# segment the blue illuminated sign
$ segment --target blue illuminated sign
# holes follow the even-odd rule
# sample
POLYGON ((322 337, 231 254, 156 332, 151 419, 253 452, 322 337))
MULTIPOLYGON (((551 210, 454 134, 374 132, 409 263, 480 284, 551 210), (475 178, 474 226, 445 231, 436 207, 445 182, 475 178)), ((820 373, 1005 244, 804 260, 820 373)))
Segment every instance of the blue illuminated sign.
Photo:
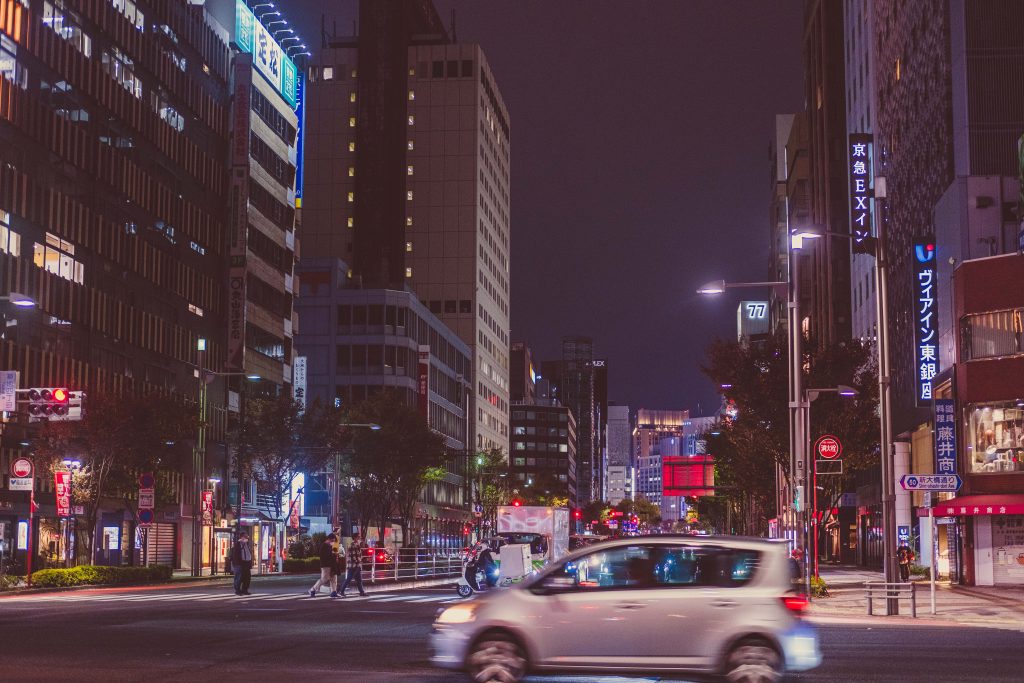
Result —
POLYGON ((936 288, 936 263, 934 237, 929 237, 916 240, 913 246, 914 283, 915 359, 914 367, 917 405, 922 406, 929 404, 933 397, 933 382, 938 372, 938 356, 936 288))

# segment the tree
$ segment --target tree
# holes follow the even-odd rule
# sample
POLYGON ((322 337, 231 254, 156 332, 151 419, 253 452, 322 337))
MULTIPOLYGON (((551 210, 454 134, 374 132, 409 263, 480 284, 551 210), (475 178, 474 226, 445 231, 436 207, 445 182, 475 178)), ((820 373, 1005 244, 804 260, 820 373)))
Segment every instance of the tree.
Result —
POLYGON ((248 399, 246 421, 240 427, 240 437, 245 443, 246 459, 242 467, 256 479, 258 490, 273 497, 275 514, 284 510, 285 499, 290 496, 292 485, 298 473, 320 471, 339 445, 340 440, 335 428, 340 411, 326 409, 317 401, 305 409, 286 392, 274 397, 248 399))
POLYGON ((483 507, 482 519, 491 520, 492 524, 496 521, 498 507, 509 504, 512 498, 513 484, 504 452, 499 447, 477 452, 471 459, 469 466, 469 476, 473 478, 476 498, 473 502, 478 503, 483 507))
MULTIPOLYGON (((183 471, 196 431, 198 416, 194 407, 180 403, 165 395, 155 394, 124 396, 109 394, 89 393, 81 421, 43 422, 36 442, 34 453, 42 469, 52 472, 65 469, 64 458, 81 460, 81 467, 73 476, 74 503, 85 507, 84 524, 84 546, 91 560, 94 554, 95 531, 101 507, 105 500, 118 499, 134 514, 132 500, 138 489, 138 475, 143 472, 169 473, 183 471)), ((167 477, 157 476, 157 502, 166 502, 172 495, 167 477)))
POLYGON ((432 430, 421 414, 406 403, 397 392, 380 391, 352 408, 348 416, 350 422, 380 424, 380 430, 360 430, 352 434, 352 452, 347 462, 349 474, 359 482, 353 498, 360 512, 360 526, 374 519, 378 520, 382 539, 394 511, 400 515, 404 539, 408 539, 416 503, 426 485, 443 477, 446 453, 444 437, 432 430))
POLYGON ((631 517, 635 515, 641 525, 652 526, 658 525, 661 521, 660 508, 647 500, 641 493, 636 499, 626 498, 622 499, 613 509, 617 511, 622 512, 625 517, 631 517))
POLYGON ((518 485, 518 493, 524 505, 532 505, 556 507, 567 507, 569 503, 568 483, 560 480, 553 472, 540 472, 531 479, 518 485))
MULTIPOLYGON (((738 525, 743 534, 760 535, 766 531, 768 513, 774 506, 777 464, 788 474, 789 467, 788 358, 787 341, 784 335, 776 335, 762 343, 745 345, 719 339, 711 344, 703 372, 717 384, 730 388, 724 390, 728 410, 706 436, 708 452, 714 454, 716 469, 716 497, 728 500, 727 521, 736 513, 736 520, 724 523, 728 533, 738 525)), ((812 442, 822 433, 833 433, 844 442, 844 475, 827 478, 829 509, 857 473, 877 462, 877 373, 870 347, 857 341, 846 341, 820 351, 811 343, 805 344, 806 353, 802 365, 807 370, 802 380, 803 387, 830 388, 842 384, 853 386, 860 393, 853 399, 823 393, 813 402, 811 412, 812 442)))

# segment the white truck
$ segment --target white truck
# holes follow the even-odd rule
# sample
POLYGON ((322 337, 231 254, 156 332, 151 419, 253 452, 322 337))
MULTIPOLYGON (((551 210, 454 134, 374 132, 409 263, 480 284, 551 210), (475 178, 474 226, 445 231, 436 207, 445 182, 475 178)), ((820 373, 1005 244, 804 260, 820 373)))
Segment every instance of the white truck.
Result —
POLYGON ((549 562, 567 554, 569 541, 569 509, 539 506, 498 506, 497 511, 497 535, 504 544, 529 544, 534 569, 540 569, 549 562))

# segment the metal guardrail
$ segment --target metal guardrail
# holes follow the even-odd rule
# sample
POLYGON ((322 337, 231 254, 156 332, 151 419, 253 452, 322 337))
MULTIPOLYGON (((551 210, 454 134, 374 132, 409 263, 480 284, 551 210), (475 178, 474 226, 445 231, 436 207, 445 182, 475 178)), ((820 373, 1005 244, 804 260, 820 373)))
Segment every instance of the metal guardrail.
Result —
POLYGON ((454 578, 460 575, 463 569, 461 551, 455 550, 439 550, 431 548, 400 548, 394 553, 388 551, 384 560, 379 559, 380 551, 375 550, 372 556, 365 556, 362 560, 363 579, 374 583, 432 579, 439 578, 454 578))
POLYGON ((912 618, 917 618, 916 601, 916 585, 910 582, 906 583, 865 582, 865 596, 867 600, 867 615, 873 615, 873 599, 880 599, 885 600, 886 610, 887 615, 898 613, 898 603, 899 599, 910 599, 911 613, 912 618), (891 609, 894 604, 897 608, 896 610, 891 609))

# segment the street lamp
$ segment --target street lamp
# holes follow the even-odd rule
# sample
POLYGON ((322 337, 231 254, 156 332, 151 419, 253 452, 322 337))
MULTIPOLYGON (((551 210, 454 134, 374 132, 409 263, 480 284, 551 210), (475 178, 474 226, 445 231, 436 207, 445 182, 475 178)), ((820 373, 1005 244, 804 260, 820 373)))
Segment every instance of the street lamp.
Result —
POLYGON ((36 301, 27 295, 17 292, 10 292, 10 294, 5 296, 0 296, 0 301, 5 301, 17 307, 26 308, 34 307, 38 305, 36 301))

